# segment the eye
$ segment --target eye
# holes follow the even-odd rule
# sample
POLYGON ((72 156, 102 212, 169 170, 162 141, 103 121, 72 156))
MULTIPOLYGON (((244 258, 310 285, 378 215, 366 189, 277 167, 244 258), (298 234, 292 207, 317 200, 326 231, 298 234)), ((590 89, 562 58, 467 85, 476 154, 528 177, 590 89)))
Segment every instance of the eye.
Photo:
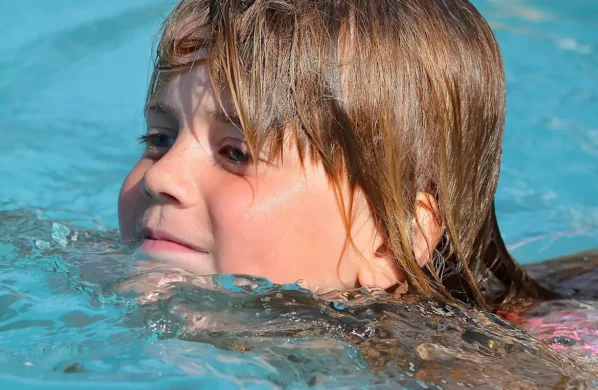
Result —
POLYGON ((140 143, 145 144, 145 152, 150 155, 154 154, 165 153, 175 142, 176 138, 167 134, 163 133, 151 133, 143 135, 139 138, 140 143))
POLYGON ((141 142, 145 143, 147 147, 167 148, 172 146, 174 144, 175 138, 165 134, 148 134, 141 137, 141 142))
POLYGON ((246 165, 250 164, 252 160, 252 156, 246 148, 242 148, 231 145, 224 145, 219 151, 220 155, 228 160, 231 164, 238 165, 246 165))
POLYGON ((165 134, 152 134, 149 138, 149 140, 151 144, 151 146, 160 147, 160 148, 165 147, 171 147, 174 143, 174 137, 169 136, 165 134))

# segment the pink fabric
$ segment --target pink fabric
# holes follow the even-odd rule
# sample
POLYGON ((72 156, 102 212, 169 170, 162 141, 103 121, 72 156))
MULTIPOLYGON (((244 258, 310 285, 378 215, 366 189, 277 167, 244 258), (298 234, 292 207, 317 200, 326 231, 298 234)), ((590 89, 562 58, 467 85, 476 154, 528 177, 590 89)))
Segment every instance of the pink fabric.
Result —
POLYGON ((589 356, 598 361, 598 304, 594 301, 584 302, 573 300, 569 301, 557 301, 541 303, 520 318, 521 322, 518 326, 541 341, 560 351, 569 351, 589 356))

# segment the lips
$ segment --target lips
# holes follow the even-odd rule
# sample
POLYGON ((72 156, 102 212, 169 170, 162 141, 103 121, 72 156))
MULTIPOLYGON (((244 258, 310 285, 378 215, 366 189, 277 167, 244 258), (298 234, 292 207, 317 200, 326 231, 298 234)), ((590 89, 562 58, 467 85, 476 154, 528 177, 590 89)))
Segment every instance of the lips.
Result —
POLYGON ((143 240, 140 249, 147 253, 200 253, 205 254, 209 253, 205 249, 194 244, 165 230, 146 228, 143 234, 143 240))

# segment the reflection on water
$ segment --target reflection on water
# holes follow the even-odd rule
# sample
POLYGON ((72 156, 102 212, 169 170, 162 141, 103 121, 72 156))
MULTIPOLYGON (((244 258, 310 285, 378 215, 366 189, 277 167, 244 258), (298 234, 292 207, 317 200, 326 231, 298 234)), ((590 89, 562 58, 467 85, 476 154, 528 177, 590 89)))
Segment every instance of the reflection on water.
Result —
MULTIPOLYGON (((226 276, 202 277, 136 259, 127 250, 115 244, 115 231, 78 226, 77 222, 86 219, 72 214, 68 221, 47 218, 44 212, 19 209, 5 205, 0 214, 0 381, 6 374, 58 381, 61 386, 73 380, 89 379, 120 384, 155 380, 167 387, 175 383, 212 383, 233 388, 360 387, 454 388, 461 387, 542 388, 560 385, 597 385, 598 371, 592 362, 594 351, 573 348, 594 341, 581 333, 596 328, 598 308, 595 301, 571 301, 587 318, 574 322, 579 341, 564 338, 561 330, 536 325, 541 343, 496 315, 451 304, 429 301, 413 296, 393 297, 377 290, 365 290, 316 296, 296 285, 277 286, 259 278, 226 276), (547 346, 556 343, 561 350, 547 346)), ((548 304, 527 311, 547 322, 553 321, 551 312, 559 309, 548 304)))
POLYGON ((550 21, 554 19, 553 15, 549 13, 531 5, 529 1, 525 0, 512 0, 508 1, 502 0, 491 0, 488 2, 497 7, 500 13, 510 16, 515 16, 530 22, 550 21))
MULTIPOLYGON (((91 213, 109 228, 117 225, 115 201, 121 182, 142 151, 135 140, 144 131, 143 106, 148 77, 153 38, 163 17, 177 0, 106 0, 98 2, 67 0, 55 0, 47 4, 38 0, 5 1, 0 18, 4 39, 0 41, 0 107, 3 150, 0 154, 1 200, 17 201, 28 207, 42 207, 52 210, 67 209, 91 213)), ((499 223, 508 243, 516 243, 542 237, 535 245, 518 246, 514 251, 517 258, 526 263, 598 247, 598 206, 596 202, 598 162, 598 39, 598 2, 585 0, 472 0, 493 27, 502 50, 506 67, 508 96, 503 165, 497 197, 499 223), (562 236, 560 232, 578 231, 588 226, 593 228, 574 235, 562 236)))
MULTIPOLYGON (((587 273, 590 263, 564 262, 534 267, 532 273, 576 299, 505 307, 501 314, 541 342, 536 341, 496 317, 486 313, 404 297, 398 302, 374 291, 344 296, 315 297, 296 286, 270 286, 268 282, 245 278, 202 278, 138 261, 114 242, 116 224, 115 200, 122 180, 140 153, 134 139, 143 131, 142 113, 153 34, 175 0, 105 0, 100 2, 19 0, 5 3, 0 18, 4 39, 0 41, 0 107, 3 148, 0 154, 1 199, 21 202, 0 205, 0 387, 38 389, 131 388, 150 380, 159 388, 203 387, 207 388, 350 387, 460 388, 469 384, 482 389, 493 383, 504 388, 575 388, 580 382, 595 388, 598 337, 597 272, 587 273)), ((500 225, 516 257, 527 263, 598 246, 598 183, 595 179, 598 168, 598 22, 598 2, 581 0, 472 0, 494 28, 505 59, 508 89, 508 113, 497 205, 500 225)))

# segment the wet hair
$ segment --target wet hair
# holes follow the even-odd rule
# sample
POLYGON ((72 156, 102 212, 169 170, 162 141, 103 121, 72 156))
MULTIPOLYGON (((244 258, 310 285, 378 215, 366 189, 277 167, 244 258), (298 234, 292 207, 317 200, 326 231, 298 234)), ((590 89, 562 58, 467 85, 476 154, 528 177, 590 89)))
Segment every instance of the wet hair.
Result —
MULTIPOLYGON (((487 22, 468 0, 181 0, 164 22, 147 99, 148 104, 170 73, 190 69, 201 62, 207 65, 217 98, 223 90, 229 91, 253 155, 265 153, 274 156, 281 153, 286 140, 292 140, 302 159, 310 158, 321 162, 339 197, 341 184, 363 191, 378 228, 384 234, 389 251, 407 275, 409 287, 427 296, 444 297, 482 305, 525 294, 535 297, 551 294, 532 281, 508 254, 497 226, 494 203, 500 167, 505 108, 505 76, 499 47, 487 22), (443 235, 426 265, 421 269, 414 257, 411 239, 412 223, 415 217, 416 195, 420 190, 433 196, 438 203, 443 235)), ((344 209, 348 232, 353 211, 344 209)))

